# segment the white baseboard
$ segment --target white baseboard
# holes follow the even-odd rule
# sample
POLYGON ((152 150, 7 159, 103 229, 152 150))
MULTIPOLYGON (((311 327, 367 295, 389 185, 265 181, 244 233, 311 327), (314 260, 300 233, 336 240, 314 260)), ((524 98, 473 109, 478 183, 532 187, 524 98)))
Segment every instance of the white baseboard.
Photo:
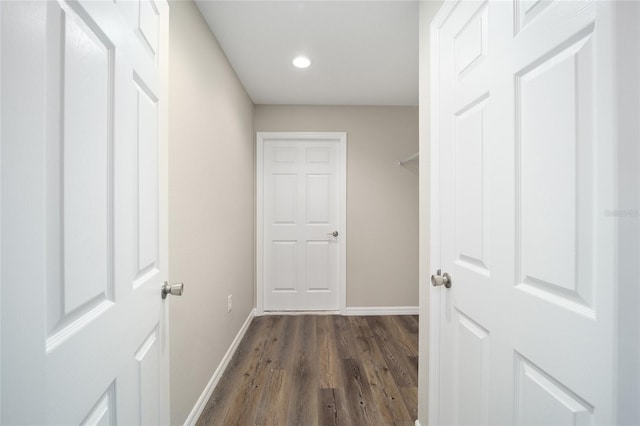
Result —
POLYGON ((415 426, 421 426, 420 422, 418 421, 420 420, 416 420, 415 422, 415 426))
POLYGON ((367 315, 365 316, 386 315, 419 315, 419 306, 393 306, 391 307, 347 307, 344 315, 349 316, 360 316, 367 315))
POLYGON ((260 315, 255 316, 269 316, 288 315, 292 316, 299 315, 340 315, 340 311, 265 311, 260 315))
POLYGON ((191 412, 185 421, 185 426, 195 425, 198 419, 202 413, 206 405, 221 377, 232 358, 239 344, 242 340, 251 322, 255 315, 256 309, 252 309, 247 318, 228 349, 196 403, 191 412))

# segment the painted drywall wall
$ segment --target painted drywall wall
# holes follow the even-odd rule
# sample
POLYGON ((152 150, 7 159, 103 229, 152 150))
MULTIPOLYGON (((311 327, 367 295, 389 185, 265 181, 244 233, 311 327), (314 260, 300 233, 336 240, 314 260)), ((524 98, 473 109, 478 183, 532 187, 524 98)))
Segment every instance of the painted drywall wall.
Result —
POLYGON ((171 424, 183 424, 254 305, 254 156, 253 105, 195 4, 190 1, 170 2, 170 34, 169 213, 170 277, 173 282, 185 282, 184 296, 170 299, 171 409, 171 424), (233 310, 227 314, 227 297, 233 294, 233 310))
POLYGON ((348 143, 347 164, 347 307, 417 306, 418 296, 418 172, 417 161, 410 162, 404 167, 398 165, 397 161, 418 151, 418 107, 319 106, 255 105, 254 131, 346 131, 348 143))

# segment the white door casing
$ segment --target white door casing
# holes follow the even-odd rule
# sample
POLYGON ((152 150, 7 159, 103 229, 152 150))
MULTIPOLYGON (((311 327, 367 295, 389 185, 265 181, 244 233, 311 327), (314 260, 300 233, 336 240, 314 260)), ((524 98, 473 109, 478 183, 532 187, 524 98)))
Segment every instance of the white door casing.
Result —
POLYGON ((2 199, 2 424, 169 424, 168 343, 167 304, 161 300, 160 286, 167 278, 167 137, 168 3, 164 0, 59 2, 2 2, 2 199))
POLYGON ((257 132, 257 310, 259 314, 265 311, 332 311, 343 310, 345 305, 346 209, 346 134, 330 132, 303 133, 287 132, 281 133, 257 132), (329 234, 338 232, 336 237, 329 234))
POLYGON ((602 213, 615 205, 615 123, 612 115, 615 87, 610 67, 615 49, 613 18, 614 2, 538 1, 448 1, 431 25, 432 127, 432 222, 431 266, 452 275, 452 287, 432 287, 431 296, 429 424, 614 424, 616 251, 615 224, 602 213))
MULTIPOLYGON (((0 422, 2 419, 2 399, 1 395, 2 393, 1 389, 2 377, 2 365, 1 361, 2 347, 1 330, 2 332, 2 300, 1 296, 2 292, 2 265, 2 244, 0 243, 0 422)), ((2 82, 2 32, 0 28, 0 147, 2 146, 3 137, 2 128, 2 82)), ((0 242, 2 241, 2 213, 1 215, 2 207, 2 198, 0 195, 0 242)), ((0 148, 0 188, 2 188, 2 149, 0 148)), ((0 24, 2 21, 2 7, 0 7, 0 24)))

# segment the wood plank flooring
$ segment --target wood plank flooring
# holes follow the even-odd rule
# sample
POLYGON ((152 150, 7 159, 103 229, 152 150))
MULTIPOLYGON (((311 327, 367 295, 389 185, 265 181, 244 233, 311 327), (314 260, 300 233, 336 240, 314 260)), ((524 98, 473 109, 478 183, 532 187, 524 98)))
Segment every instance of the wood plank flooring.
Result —
POLYGON ((354 317, 297 315, 255 317, 198 421, 196 425, 297 425, 302 426, 325 425, 414 425, 417 414, 418 316, 388 316, 354 317))

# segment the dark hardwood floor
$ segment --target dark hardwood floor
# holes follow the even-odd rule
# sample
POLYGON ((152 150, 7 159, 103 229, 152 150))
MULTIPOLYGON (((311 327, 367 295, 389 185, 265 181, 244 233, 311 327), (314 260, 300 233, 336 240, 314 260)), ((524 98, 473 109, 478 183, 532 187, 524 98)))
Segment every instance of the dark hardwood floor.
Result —
POLYGON ((387 316, 355 317, 299 315, 301 316, 262 316, 254 319, 198 421, 197 425, 298 425, 302 426, 323 425, 413 425, 417 415, 418 323, 418 316, 387 316))

